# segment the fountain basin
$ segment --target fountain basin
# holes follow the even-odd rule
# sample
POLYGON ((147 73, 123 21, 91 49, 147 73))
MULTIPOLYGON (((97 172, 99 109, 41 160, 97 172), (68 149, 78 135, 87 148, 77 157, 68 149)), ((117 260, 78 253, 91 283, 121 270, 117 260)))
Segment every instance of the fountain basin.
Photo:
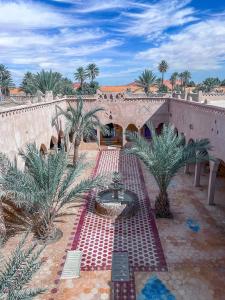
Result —
POLYGON ((136 194, 128 190, 124 190, 123 193, 123 197, 116 199, 113 198, 114 193, 113 189, 108 189, 98 193, 98 196, 96 197, 95 204, 95 212, 100 215, 113 218, 119 218, 123 217, 128 218, 134 216, 137 212, 139 207, 138 202, 138 198, 136 194))

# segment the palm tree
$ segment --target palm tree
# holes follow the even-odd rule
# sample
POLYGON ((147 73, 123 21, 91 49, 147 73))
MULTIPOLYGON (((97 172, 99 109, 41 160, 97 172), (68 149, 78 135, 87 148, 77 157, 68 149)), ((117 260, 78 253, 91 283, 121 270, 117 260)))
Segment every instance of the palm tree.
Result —
POLYGON ((96 131, 99 127, 103 132, 108 133, 107 129, 101 123, 97 115, 97 113, 104 111, 104 108, 95 108, 88 111, 84 111, 84 106, 83 99, 79 98, 76 103, 76 107, 73 107, 69 102, 69 105, 65 111, 61 109, 58 105, 57 108, 59 111, 53 119, 51 124, 55 125, 57 120, 60 115, 64 116, 66 120, 66 132, 69 133, 70 139, 74 146, 73 164, 76 165, 78 158, 78 153, 80 144, 83 138, 87 140, 91 139, 95 139, 97 142, 96 131))
POLYGON ((8 96, 10 94, 9 89, 14 86, 11 74, 9 70, 2 64, 0 64, 0 87, 2 94, 8 96))
POLYGON ((25 234, 19 243, 16 248, 10 255, 11 256, 6 259, 3 255, 0 251, 0 262, 1 266, 0 275, 0 299, 9 300, 30 300, 43 293, 47 290, 43 288, 28 288, 27 284, 30 282, 33 276, 40 268, 45 261, 40 259, 44 247, 38 247, 34 242, 27 244, 27 238, 28 234, 25 234))
POLYGON ((91 82, 93 82, 95 78, 99 75, 99 68, 96 66, 97 65, 93 63, 88 65, 86 70, 87 74, 87 75, 91 80, 91 82))
POLYGON ((144 91, 148 96, 149 92, 150 87, 156 83, 156 77, 152 71, 147 69, 145 69, 135 82, 138 86, 144 89, 144 91))
POLYGON ((170 78, 170 82, 172 86, 172 93, 174 89, 174 88, 176 85, 178 74, 179 73, 176 72, 172 73, 172 74, 170 78))
POLYGON ((86 77, 87 79, 87 74, 86 70, 82 67, 79 67, 74 74, 75 80, 78 80, 80 83, 80 87, 81 91, 83 89, 83 85, 85 81, 86 77))
POLYGON ((187 70, 186 69, 183 73, 183 82, 184 90, 185 90, 191 78, 191 73, 187 70))
POLYGON ((35 88, 33 84, 34 78, 34 74, 33 74, 30 72, 26 72, 24 75, 24 77, 20 86, 26 94, 30 94, 33 95, 35 94, 37 90, 36 85, 35 88))
POLYGON ((211 91, 220 84, 220 82, 219 78, 218 78, 208 77, 210 78, 206 78, 203 82, 203 85, 201 87, 204 91, 209 92, 211 91))
POLYGON ((174 127, 172 125, 164 126, 161 135, 157 135, 155 130, 152 125, 150 127, 152 134, 152 142, 150 143, 138 134, 130 134, 130 138, 133 143, 131 149, 126 150, 127 152, 135 155, 141 159, 147 167, 149 171, 154 177, 159 188, 159 193, 155 203, 155 209, 156 217, 171 217, 170 206, 167 190, 172 178, 176 175, 179 170, 187 164, 208 159, 207 152, 210 148, 209 140, 205 139, 197 140, 191 144, 185 144, 183 135, 179 135, 174 131, 174 127))
POLYGON ((32 77, 31 75, 28 81, 27 80, 26 88, 34 93, 36 93, 38 90, 45 94, 48 91, 52 91, 54 95, 55 95, 60 92, 62 75, 60 73, 56 72, 52 72, 52 70, 48 71, 43 70, 39 73, 35 74, 34 73, 32 77))
MULTIPOLYGON (((5 165, 5 172, 0 174, 0 187, 3 192, 2 199, 3 211, 6 227, 10 236, 19 231, 24 231, 28 229, 31 231, 36 239, 45 240, 54 240, 59 237, 60 232, 55 226, 55 222, 59 222, 63 216, 67 216, 67 212, 61 212, 65 205, 72 204, 83 197, 83 195, 92 189, 102 184, 103 181, 101 177, 90 178, 75 184, 75 180, 79 177, 84 169, 87 165, 82 158, 78 160, 76 166, 68 167, 68 155, 62 150, 56 153, 43 157, 39 150, 35 144, 28 144, 25 151, 20 150, 20 154, 26 164, 26 171, 21 171, 2 154, 0 164, 5 165)), ((67 209, 71 208, 67 206, 67 209)))
POLYGON ((159 71, 162 75, 162 87, 164 83, 164 73, 166 73, 169 67, 167 62, 164 60, 163 60, 159 63, 158 68, 159 71))

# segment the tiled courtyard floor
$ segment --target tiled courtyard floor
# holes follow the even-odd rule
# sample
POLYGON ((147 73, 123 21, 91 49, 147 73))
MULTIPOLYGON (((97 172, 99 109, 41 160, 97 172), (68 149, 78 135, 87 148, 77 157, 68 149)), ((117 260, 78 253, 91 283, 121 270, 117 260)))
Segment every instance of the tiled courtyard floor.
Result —
MULTIPOLYGON (((159 234, 168 270, 153 271, 155 270, 140 271, 137 267, 134 271, 136 294, 138 300, 154 299, 215 300, 225 300, 224 288, 225 284, 225 179, 217 178, 216 206, 207 206, 207 184, 208 174, 203 175, 201 188, 193 188, 193 175, 184 175, 182 170, 174 179, 169 190, 169 194, 171 201, 171 209, 174 214, 174 220, 156 220, 159 234), (154 289, 154 285, 144 285, 155 277, 169 291, 167 299, 162 294, 158 288, 158 295, 154 298, 143 298, 141 292, 145 286, 145 290, 154 289)), ((61 274, 56 274, 62 269, 63 257, 66 253, 65 249, 71 249, 78 224, 73 225, 75 216, 67 218, 67 223, 60 225, 64 233, 63 239, 54 244, 47 246, 44 255, 48 260, 34 279, 35 285, 48 285, 49 292, 36 299, 55 300, 110 300, 111 288, 111 270, 106 270, 82 271, 80 279, 57 281, 61 274)), ((154 200, 157 193, 157 187, 154 180, 142 166, 145 181, 152 208, 154 205, 154 200)), ((97 152, 88 152, 89 159, 96 163, 97 152)), ((81 240, 77 243, 80 247, 85 231, 81 232, 81 240)), ((6 251, 15 241, 11 240, 6 246, 6 251)), ((95 263, 102 265, 103 255, 95 263)), ((127 185, 131 183, 127 172, 127 185)), ((114 162, 112 157, 106 164, 114 162)), ((78 208, 74 210, 77 214, 81 212, 81 207, 78 213, 78 208)), ((125 243, 130 251, 131 244, 125 243)), ((133 300, 129 296, 126 300, 133 300)), ((142 250, 141 243, 138 248, 142 250)), ((85 270, 85 264, 81 267, 85 270)))

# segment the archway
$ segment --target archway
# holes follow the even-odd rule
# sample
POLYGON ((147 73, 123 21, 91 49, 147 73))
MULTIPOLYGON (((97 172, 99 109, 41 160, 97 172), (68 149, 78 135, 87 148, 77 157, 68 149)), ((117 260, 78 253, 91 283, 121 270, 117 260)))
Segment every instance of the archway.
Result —
POLYGON ((180 134, 182 138, 182 146, 185 146, 186 144, 186 139, 184 133, 183 132, 180 134))
POLYGON ((47 152, 47 146, 46 148, 45 144, 41 144, 40 148, 40 152, 42 156, 48 155, 47 154, 48 150, 47 152))
POLYGON ((52 136, 50 142, 50 150, 57 150, 58 145, 58 141, 56 137, 52 136))
POLYGON ((161 134, 163 129, 164 123, 160 123, 156 129, 156 134, 159 135, 161 134))
POLYGON ((177 128, 175 127, 174 129, 174 133, 178 136, 179 133, 177 128))
POLYGON ((152 136, 152 134, 150 128, 145 124, 144 124, 141 129, 141 135, 146 138, 146 139, 151 140, 152 136))
POLYGON ((213 162, 212 160, 210 163, 210 174, 209 178, 208 195, 208 204, 211 205, 217 204, 216 205, 221 207, 221 208, 225 209, 225 163, 222 159, 217 159, 217 160, 213 162))
POLYGON ((100 145, 103 146, 122 146, 123 140, 123 130, 122 126, 112 123, 106 124, 107 128, 108 126, 109 133, 106 135, 100 134, 100 145))
POLYGON ((126 136, 126 140, 129 141, 129 136, 128 138, 127 133, 132 133, 137 132, 138 134, 138 128, 133 124, 129 124, 126 129, 126 133, 125 131, 126 136))
POLYGON ((60 150, 64 149, 65 151, 65 138, 63 130, 60 130, 58 134, 58 139, 57 146, 59 150, 60 150))

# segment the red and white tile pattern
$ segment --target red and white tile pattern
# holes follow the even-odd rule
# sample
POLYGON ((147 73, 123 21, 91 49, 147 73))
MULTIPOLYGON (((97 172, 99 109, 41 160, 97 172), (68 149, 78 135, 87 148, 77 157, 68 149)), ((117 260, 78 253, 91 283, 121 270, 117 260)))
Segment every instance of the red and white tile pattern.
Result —
POLYGON ((129 263, 133 271, 161 271, 166 270, 166 264, 156 226, 153 213, 150 206, 150 202, 147 193, 142 173, 138 159, 131 155, 125 155, 121 150, 104 150, 101 153, 97 168, 95 173, 103 175, 111 173, 114 171, 122 172, 125 188, 134 192, 138 195, 139 201, 140 209, 134 217, 127 219, 119 219, 114 222, 110 219, 98 216, 94 212, 94 196, 90 194, 88 198, 86 207, 83 211, 80 218, 78 227, 75 234, 72 244, 72 249, 78 249, 83 251, 83 257, 81 267, 82 271, 99 270, 104 270, 111 269, 112 255, 112 251, 128 251, 129 263))

